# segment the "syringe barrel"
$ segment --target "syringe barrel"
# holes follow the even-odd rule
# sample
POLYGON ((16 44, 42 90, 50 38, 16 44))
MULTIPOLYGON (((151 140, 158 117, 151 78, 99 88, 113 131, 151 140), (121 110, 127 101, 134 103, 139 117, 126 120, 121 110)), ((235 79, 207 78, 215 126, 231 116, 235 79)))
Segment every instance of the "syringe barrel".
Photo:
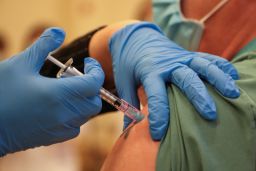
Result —
POLYGON ((105 100, 107 102, 111 104, 116 107, 119 106, 120 106, 120 104, 118 100, 118 97, 117 97, 111 93, 107 90, 102 87, 100 90, 100 94, 101 98, 105 100))
POLYGON ((136 122, 137 122, 141 121, 144 117, 144 116, 138 109, 134 107, 124 100, 117 97, 111 93, 107 90, 103 88, 101 88, 100 91, 100 95, 102 99, 103 99, 114 106, 114 107, 120 111, 124 112, 125 116, 126 115, 130 118, 136 122))
MULTIPOLYGON (((107 90, 103 88, 100 89, 100 94, 101 98, 112 105, 117 109, 120 111, 124 112, 125 116, 126 115, 134 121, 137 122, 141 121, 144 117, 144 115, 137 109, 124 100, 117 97, 113 94, 111 93, 107 90)), ((64 70, 64 71, 67 75, 68 76, 80 76, 84 74, 82 73, 75 68, 71 66, 67 66, 63 64, 59 61, 50 55, 46 58, 48 59, 64 70)))
POLYGON ((125 114, 127 116, 137 123, 138 122, 140 122, 144 117, 144 115, 136 108, 131 105, 127 102, 125 100, 121 99, 121 106, 119 106, 118 110, 123 111, 125 114))

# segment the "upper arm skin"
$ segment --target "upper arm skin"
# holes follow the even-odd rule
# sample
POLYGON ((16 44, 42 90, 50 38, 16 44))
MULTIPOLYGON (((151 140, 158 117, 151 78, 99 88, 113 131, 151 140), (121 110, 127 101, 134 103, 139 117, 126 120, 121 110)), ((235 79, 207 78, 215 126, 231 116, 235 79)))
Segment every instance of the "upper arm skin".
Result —
POLYGON ((153 141, 150 134, 149 129, 149 124, 147 116, 148 114, 148 109, 146 96, 145 92, 141 86, 137 92, 141 103, 143 107, 141 113, 145 114, 145 118, 140 122, 129 128, 129 126, 120 136, 115 143, 111 151, 108 155, 100 171, 131 171, 129 170, 138 171, 144 170, 149 171, 155 171, 158 150, 160 145, 160 141, 153 141))

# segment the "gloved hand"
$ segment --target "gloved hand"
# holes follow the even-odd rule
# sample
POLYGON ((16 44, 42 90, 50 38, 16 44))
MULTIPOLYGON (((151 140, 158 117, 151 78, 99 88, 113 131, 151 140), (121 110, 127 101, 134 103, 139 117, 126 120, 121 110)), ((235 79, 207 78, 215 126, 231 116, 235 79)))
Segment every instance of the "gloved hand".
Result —
MULTIPOLYGON (((166 83, 172 83, 179 87, 203 118, 210 120, 216 120, 216 107, 214 101, 209 95, 205 86, 200 77, 207 81, 212 85, 223 95, 230 98, 237 98, 240 94, 239 89, 237 88, 233 79, 238 79, 238 74, 235 68, 226 60, 209 54, 193 52, 188 51, 180 47, 165 37, 159 28, 155 25, 150 23, 143 22, 138 24, 129 25, 115 33, 110 40, 109 47, 111 51, 115 83, 119 95, 136 107, 139 107, 137 95, 137 87, 142 84, 148 98, 149 118, 151 136, 155 140, 159 140, 165 135, 169 120, 169 108, 166 87, 166 83)), ((125 128, 132 121, 125 116, 124 120, 125 128)))
POLYGON ((49 52, 53 51, 61 45, 66 34, 59 28, 52 28, 46 30, 35 43, 24 51, 17 55, 0 63, 0 152, 0 156, 13 152, 43 145, 48 145, 70 139, 78 135, 80 130, 80 126, 86 122, 91 117, 98 113, 101 108, 101 100, 99 96, 99 90, 103 83, 104 78, 104 74, 98 62, 90 58, 85 58, 86 68, 85 75, 59 79, 48 78, 40 75, 39 71, 43 64, 49 52))

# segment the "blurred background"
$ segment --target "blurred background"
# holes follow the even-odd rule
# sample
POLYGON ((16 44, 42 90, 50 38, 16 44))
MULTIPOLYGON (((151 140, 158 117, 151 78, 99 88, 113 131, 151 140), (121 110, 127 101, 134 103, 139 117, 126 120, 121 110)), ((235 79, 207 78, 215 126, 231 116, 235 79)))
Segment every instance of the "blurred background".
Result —
MULTIPOLYGON (((21 0, 0 0, 0 61, 5 59, 21 51, 34 41, 41 33, 46 28, 52 26, 62 27, 66 32, 66 37, 65 44, 80 36, 100 26, 109 24, 127 19, 131 19, 150 20, 150 0, 21 0)), ((47 147, 42 147, 8 155, 0 159, 0 171, 79 171, 95 171, 99 170, 105 158, 112 147, 115 141, 122 132, 122 123, 123 115, 117 112, 113 112, 93 119, 82 127, 80 135, 76 138, 67 142, 54 145, 47 147)))

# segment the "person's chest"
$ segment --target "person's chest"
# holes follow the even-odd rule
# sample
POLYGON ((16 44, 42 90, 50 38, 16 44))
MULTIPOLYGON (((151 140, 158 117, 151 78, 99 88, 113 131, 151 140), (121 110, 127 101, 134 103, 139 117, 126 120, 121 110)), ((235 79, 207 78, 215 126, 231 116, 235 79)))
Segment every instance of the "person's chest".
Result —
MULTIPOLYGON (((255 20, 256 14, 256 0, 229 0, 228 2, 209 18, 206 20, 204 33, 200 44, 199 51, 215 54, 230 59, 234 56, 237 51, 247 44, 251 40, 256 37, 256 30, 255 28, 256 24, 255 20)), ((183 14, 187 18, 191 18, 200 20, 216 6, 222 0, 181 0, 181 6, 183 14)))

